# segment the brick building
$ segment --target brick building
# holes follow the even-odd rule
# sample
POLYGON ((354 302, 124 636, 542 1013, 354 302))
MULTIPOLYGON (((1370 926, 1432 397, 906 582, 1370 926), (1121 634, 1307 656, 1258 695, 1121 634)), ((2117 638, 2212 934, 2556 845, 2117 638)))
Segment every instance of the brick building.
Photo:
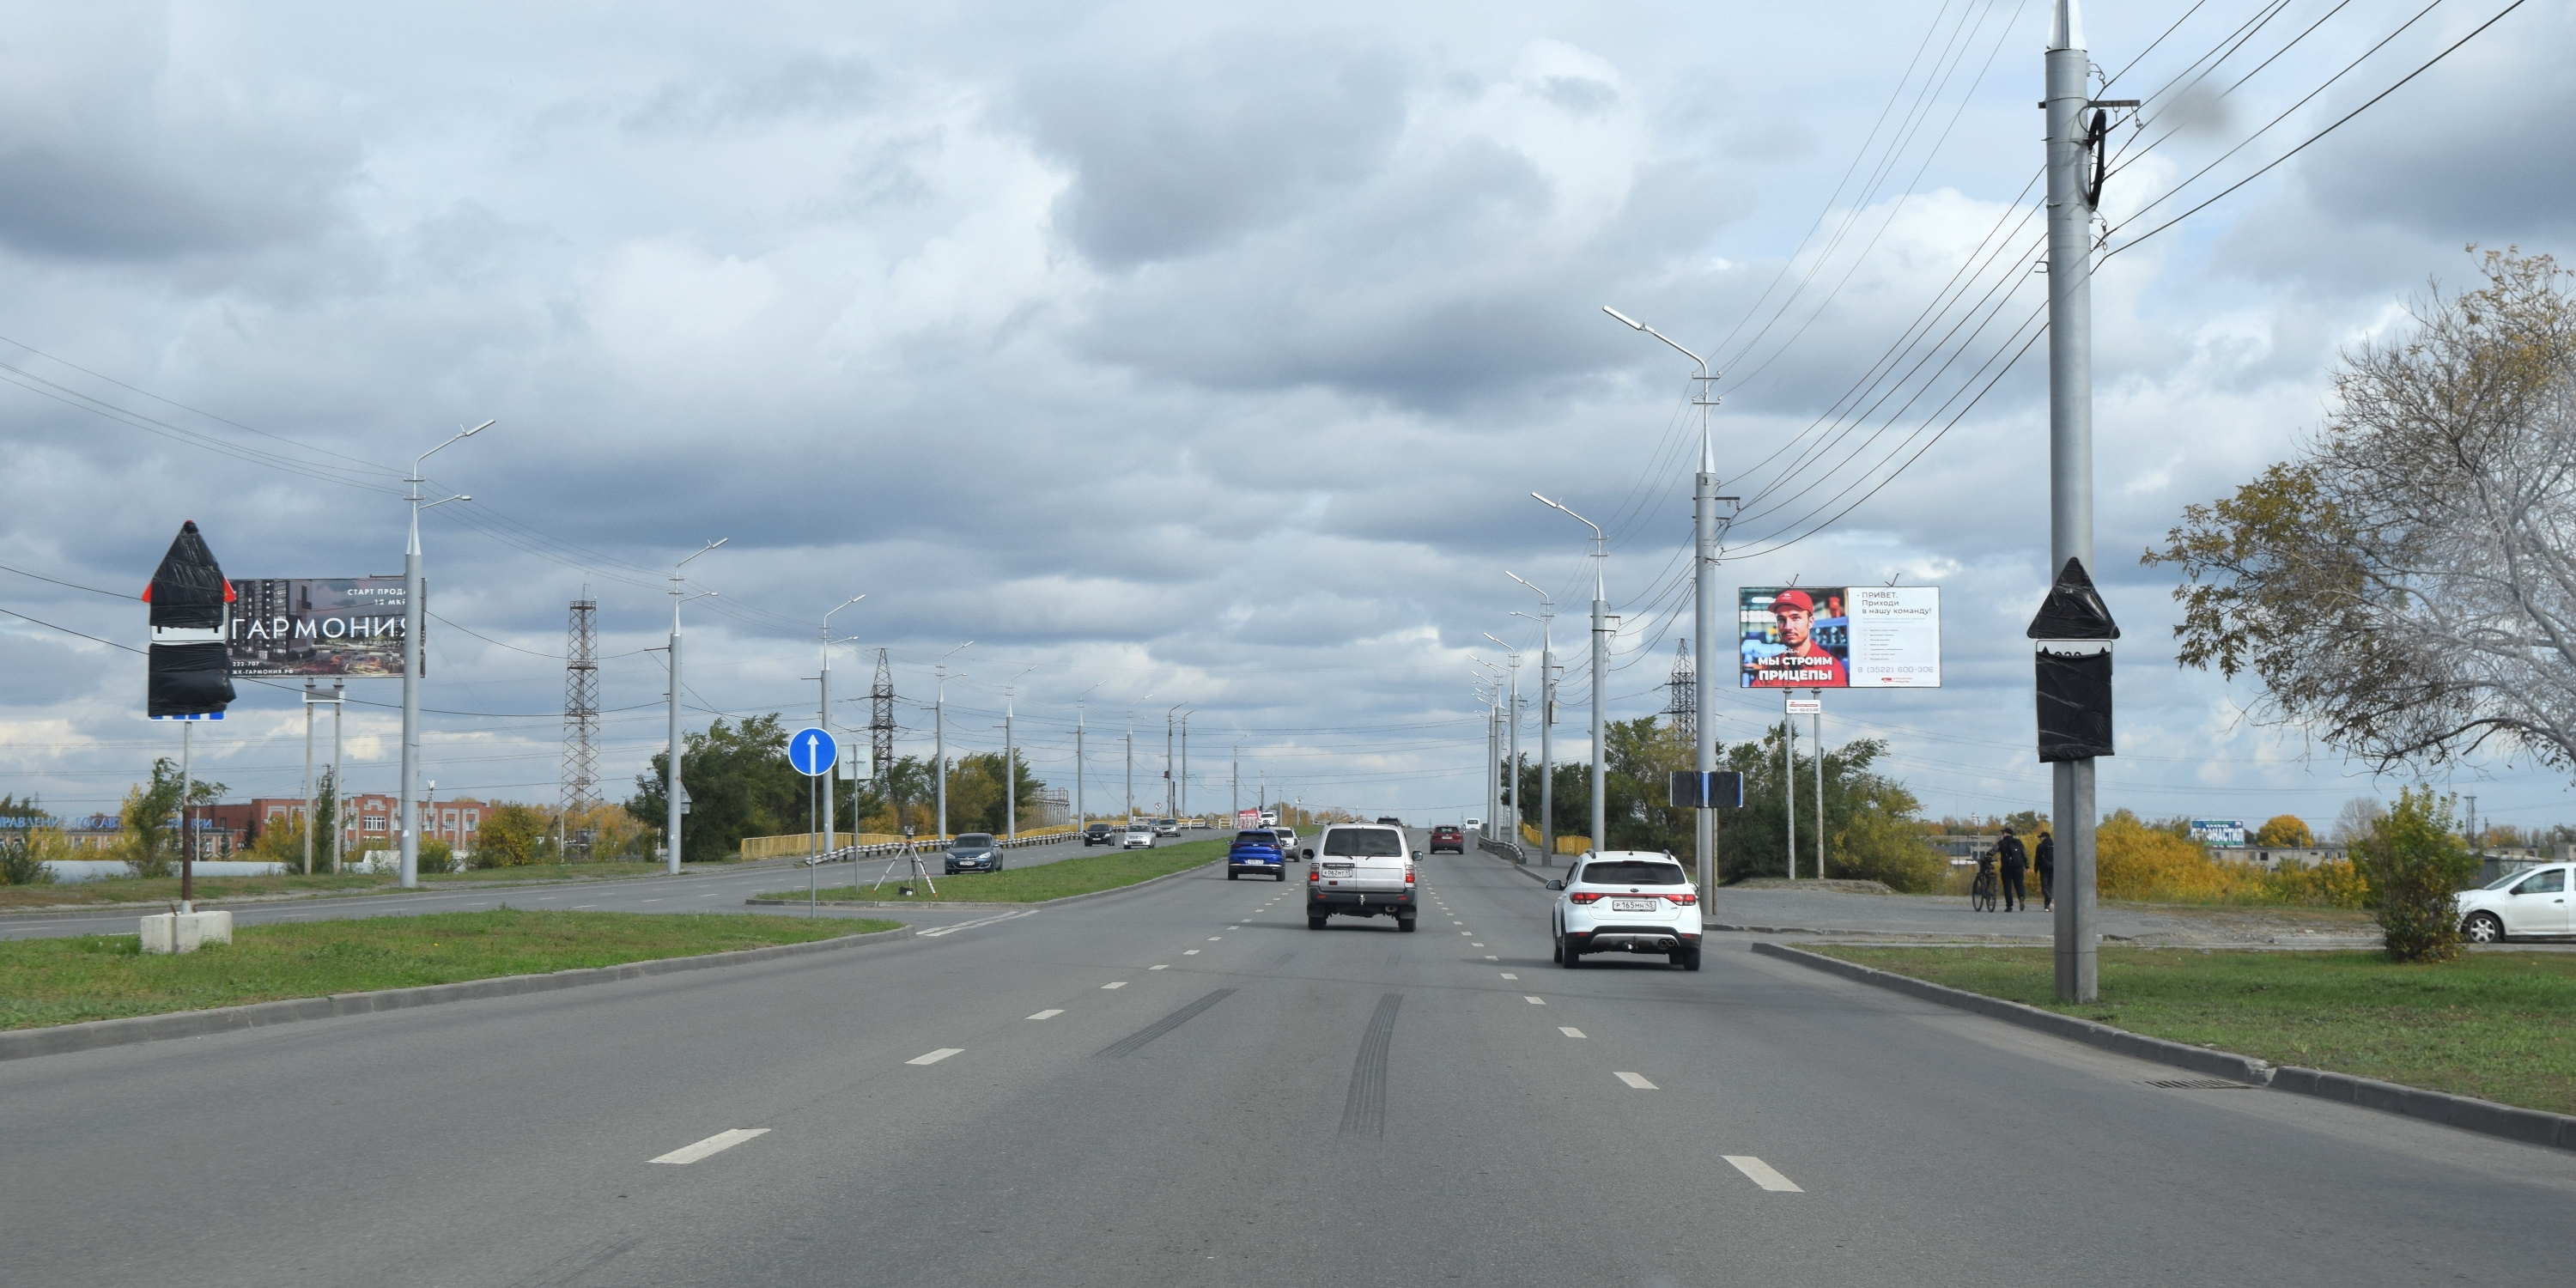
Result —
MULTIPOLYGON (((389 848, 395 844, 392 825, 399 812, 399 799, 388 793, 355 794, 344 799, 341 823, 343 853, 353 856, 365 848, 389 848)), ((471 851, 482 820, 489 812, 490 804, 474 798, 449 798, 418 801, 422 836, 440 838, 459 851, 471 851)), ((304 818, 305 802, 297 798, 257 798, 243 808, 255 815, 261 829, 304 818)))

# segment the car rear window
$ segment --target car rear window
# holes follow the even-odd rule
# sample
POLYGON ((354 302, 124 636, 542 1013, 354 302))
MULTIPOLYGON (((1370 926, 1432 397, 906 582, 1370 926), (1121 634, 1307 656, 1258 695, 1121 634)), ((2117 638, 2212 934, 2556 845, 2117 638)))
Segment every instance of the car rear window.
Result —
POLYGON ((1607 860, 1585 864, 1579 880, 1582 884, 1637 885, 1687 885, 1687 879, 1681 867, 1673 863, 1633 860, 1607 860))
POLYGON ((1234 841, 1239 844, 1244 843, 1274 846, 1278 844, 1277 838, 1269 831, 1246 831, 1238 834, 1234 841))
POLYGON ((1327 834, 1323 851, 1324 855, 1336 857, 1404 857, 1407 851, 1401 834, 1390 829, 1376 828, 1335 828, 1327 834))

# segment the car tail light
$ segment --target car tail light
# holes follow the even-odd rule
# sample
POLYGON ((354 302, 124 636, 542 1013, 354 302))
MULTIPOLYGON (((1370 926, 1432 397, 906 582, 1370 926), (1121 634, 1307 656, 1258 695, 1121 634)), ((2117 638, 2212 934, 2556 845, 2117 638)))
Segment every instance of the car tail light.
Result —
POLYGON ((1320 882, 1320 865, 1316 866, 1310 866, 1309 873, 1309 883, 1320 882))
POLYGON ((1676 893, 1663 895, 1663 897, 1678 905, 1695 905, 1698 901, 1698 896, 1694 893, 1676 893))
POLYGON ((1409 885, 1414 884, 1416 879, 1416 874, 1414 868, 1409 864, 1405 873, 1405 882, 1409 885))
POLYGON ((1567 895, 1571 902, 1578 904, 1591 904, 1605 897, 1601 892, 1571 892, 1567 895))

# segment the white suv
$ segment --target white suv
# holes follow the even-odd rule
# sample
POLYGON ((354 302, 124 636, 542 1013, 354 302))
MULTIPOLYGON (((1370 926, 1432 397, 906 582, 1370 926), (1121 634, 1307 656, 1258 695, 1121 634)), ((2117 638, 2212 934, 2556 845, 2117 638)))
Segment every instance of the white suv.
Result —
POLYGON ((1660 852, 1607 851, 1586 857, 1570 879, 1548 882, 1548 889, 1561 891, 1553 909, 1550 929, 1556 945, 1555 960, 1567 969, 1577 968, 1586 952, 1664 953, 1671 964, 1692 972, 1701 968, 1702 921, 1697 892, 1680 862, 1660 852))
POLYGON ((1315 847, 1302 851, 1309 864, 1307 912, 1310 929, 1324 930, 1331 915, 1395 917, 1400 931, 1411 933, 1417 928, 1416 873, 1405 833, 1396 827, 1369 825, 1330 825, 1323 829, 1315 847))

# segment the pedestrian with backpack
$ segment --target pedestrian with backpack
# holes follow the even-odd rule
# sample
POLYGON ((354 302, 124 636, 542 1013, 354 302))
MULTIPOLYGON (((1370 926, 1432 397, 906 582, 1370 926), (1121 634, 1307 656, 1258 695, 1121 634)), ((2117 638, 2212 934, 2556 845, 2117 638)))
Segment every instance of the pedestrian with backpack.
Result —
POLYGON ((2021 842, 2007 825, 1995 849, 2002 877, 2002 895, 2005 908, 2011 911, 2026 910, 2027 902, 2024 884, 2024 877, 2028 863, 2027 854, 2021 842))
POLYGON ((2038 876, 2043 899, 2043 910, 2053 909, 2054 839, 2046 829, 2041 828, 2033 857, 2033 866, 2038 876))

